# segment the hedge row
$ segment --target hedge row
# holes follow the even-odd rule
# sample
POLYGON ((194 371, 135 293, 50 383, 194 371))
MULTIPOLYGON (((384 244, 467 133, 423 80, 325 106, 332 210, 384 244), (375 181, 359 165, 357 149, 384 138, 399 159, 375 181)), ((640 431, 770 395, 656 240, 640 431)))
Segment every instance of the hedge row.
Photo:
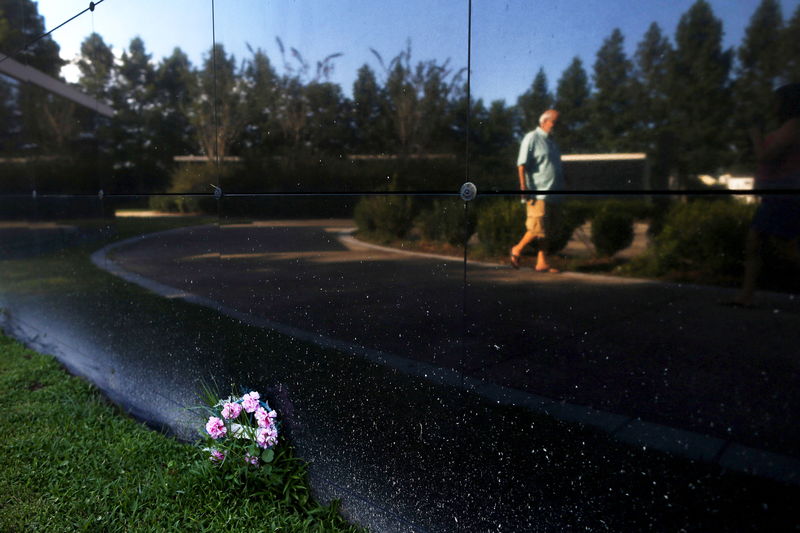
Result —
POLYGON ((377 195, 364 197, 355 205, 354 218, 359 232, 377 240, 387 242, 407 237, 414 228, 418 228, 423 240, 445 242, 453 245, 461 245, 474 234, 477 223, 477 214, 460 200, 453 198, 435 198, 404 195, 377 195))
POLYGON ((661 222, 660 231, 653 237, 653 244, 644 255, 636 259, 630 267, 631 272, 652 277, 660 277, 678 273, 692 273, 695 277, 719 280, 737 280, 742 275, 744 256, 744 246, 749 226, 755 211, 755 205, 743 204, 730 199, 707 200, 696 199, 685 202, 674 202, 666 211, 661 222))
MULTIPOLYGON (((699 199, 655 201, 613 199, 595 200, 568 199, 562 202, 560 223, 554 230, 548 243, 548 252, 555 253, 564 248, 577 228, 587 222, 592 223, 591 240, 597 256, 610 257, 631 245, 634 235, 634 221, 641 220, 649 222, 650 245, 647 251, 625 268, 631 273, 651 277, 659 277, 689 274, 710 281, 731 281, 741 276, 746 235, 755 210, 755 205, 742 204, 731 199, 699 199)), ((355 220, 360 232, 384 241, 407 238, 414 228, 424 240, 447 242, 458 246, 475 233, 483 253, 492 256, 505 256, 524 233, 525 210, 519 199, 510 197, 482 198, 469 204, 468 209, 456 198, 430 200, 425 198, 406 196, 375 196, 363 198, 355 208, 355 220)))
MULTIPOLYGON (((439 199, 431 201, 425 198, 406 196, 375 196, 362 199, 355 208, 355 221, 360 231, 372 238, 387 241, 405 238, 415 227, 424 240, 445 242, 455 245, 462 244, 476 232, 483 251, 489 255, 505 255, 524 233, 525 208, 518 198, 503 197, 482 199, 466 206, 458 199, 439 199)), ((649 206, 641 201, 608 200, 604 201, 572 201, 559 202, 560 215, 558 224, 552 228, 547 244, 548 253, 556 253, 566 246, 576 229, 588 221, 593 224, 592 241, 599 255, 610 256, 629 246, 633 239, 633 221, 649 217, 649 206)))

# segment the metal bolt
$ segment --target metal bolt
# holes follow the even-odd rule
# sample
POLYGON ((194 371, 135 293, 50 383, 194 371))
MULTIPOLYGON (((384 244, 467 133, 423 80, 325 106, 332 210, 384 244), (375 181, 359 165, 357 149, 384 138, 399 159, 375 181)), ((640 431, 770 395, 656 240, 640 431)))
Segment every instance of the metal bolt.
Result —
POLYGON ((471 182, 467 182, 462 185, 460 191, 460 196, 463 201, 468 202, 474 200, 477 194, 477 189, 475 185, 471 182))

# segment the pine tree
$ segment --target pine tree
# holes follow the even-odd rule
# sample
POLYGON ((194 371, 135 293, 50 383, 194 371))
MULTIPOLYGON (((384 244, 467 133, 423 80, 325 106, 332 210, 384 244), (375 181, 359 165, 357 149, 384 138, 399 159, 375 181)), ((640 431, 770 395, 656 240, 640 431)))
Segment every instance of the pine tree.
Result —
POLYGON ((514 108, 506 106, 504 100, 496 100, 491 102, 479 129, 472 134, 480 137, 480 149, 478 153, 481 157, 484 174, 490 179, 496 179, 495 185, 502 188, 515 187, 519 185, 516 179, 515 166, 519 143, 515 142, 514 127, 517 116, 514 108))
POLYGON ((114 73, 114 58, 112 50, 98 33, 92 33, 81 43, 81 56, 77 63, 80 73, 79 83, 86 93, 103 102, 110 102, 110 87, 114 73))
POLYGON ((309 118, 307 128, 307 136, 311 149, 317 152, 339 155, 343 153, 348 143, 350 130, 346 118, 349 113, 348 105, 339 85, 326 81, 313 81, 305 86, 305 92, 309 107, 309 118))
POLYGON ((144 42, 137 37, 131 40, 128 49, 124 51, 117 69, 111 96, 115 113, 112 123, 113 154, 116 170, 112 189, 116 192, 139 192, 152 190, 162 184, 164 177, 158 175, 153 154, 153 136, 151 128, 154 118, 155 70, 151 62, 151 55, 146 52, 144 42))
POLYGON ((280 126, 276 116, 278 104, 280 80, 268 56, 260 49, 254 51, 251 49, 252 56, 245 64, 243 74, 246 90, 244 99, 246 122, 242 132, 244 143, 248 150, 258 155, 273 155, 281 144, 280 126))
POLYGON ((521 131, 528 131, 536 128, 541 114, 553 106, 553 97, 548 88, 547 76, 541 66, 536 75, 530 88, 518 98, 517 105, 519 109, 522 122, 520 126, 521 131))
POLYGON ((736 163, 752 168, 754 164, 754 152, 748 133, 749 129, 753 127, 765 128, 765 121, 769 116, 773 89, 779 78, 783 67, 780 41, 783 28, 783 23, 780 6, 776 0, 763 0, 751 17, 742 43, 738 49, 738 60, 737 78, 734 84, 735 110, 733 134, 733 141, 736 147, 736 163))
POLYGON ((153 144, 158 147, 156 153, 162 170, 166 173, 173 165, 173 158, 177 155, 188 155, 196 153, 194 146, 196 135, 188 118, 189 110, 197 92, 197 79, 187 55, 179 48, 175 48, 170 56, 163 59, 156 68, 154 83, 154 113, 157 119, 153 121, 153 144))
POLYGON ((637 106, 637 113, 642 124, 642 129, 650 142, 655 136, 648 134, 662 128, 666 123, 668 116, 668 90, 669 71, 673 50, 668 40, 662 33, 661 29, 657 23, 653 22, 637 47, 635 55, 635 70, 637 106))
POLYGON ((782 61, 784 65, 781 78, 783 83, 800 83, 800 5, 795 10, 792 16, 781 35, 781 53, 782 61))
MULTIPOLYGON (((75 136, 76 125, 73 116, 74 104, 59 98, 53 98, 46 90, 31 84, 19 84, 13 91, 7 86, 0 90, 1 105, 0 116, 3 120, 4 129, 15 132, 0 140, 8 149, 15 151, 23 149, 28 153, 62 151, 67 148, 67 140, 75 136)), ((49 35, 37 40, 45 31, 44 20, 38 13, 37 4, 30 0, 0 0, 0 54, 9 54, 12 59, 58 79, 64 62, 59 55, 59 46, 49 35)))
POLYGON ((671 127, 675 142, 675 166, 679 186, 686 187, 690 182, 689 176, 705 173, 715 173, 725 161, 730 140, 730 123, 731 105, 729 75, 731 67, 732 51, 722 49, 722 22, 715 17, 709 4, 704 0, 698 0, 681 18, 676 31, 676 47, 670 67, 669 82, 669 105, 671 112, 671 127))
POLYGON ((634 127, 636 123, 631 72, 632 67, 623 50, 624 38, 619 29, 615 29, 605 41, 597 53, 593 77, 595 92, 592 97, 590 129, 593 137, 594 149, 604 152, 617 152, 631 150, 637 137, 634 127))
POLYGON ((589 121, 590 87, 587 74, 580 59, 577 55, 563 73, 558 83, 555 106, 560 114, 559 122, 554 133, 562 153, 587 153, 594 149, 590 141, 591 137, 587 128, 589 121))
POLYGON ((639 139, 636 149, 646 152, 651 165, 651 185, 656 188, 663 188, 667 186, 670 168, 673 164, 674 141, 669 127, 670 111, 668 96, 669 67, 672 59, 673 49, 657 23, 653 22, 638 45, 635 55, 635 105, 638 124, 635 128, 639 139))
MULTIPOLYGON (((101 36, 96 33, 91 33, 81 44, 80 50, 81 54, 77 62, 80 73, 79 84, 82 91, 101 102, 112 105, 112 93, 116 70, 114 57, 111 47, 107 45, 101 36)), ((105 178, 111 174, 111 156, 114 151, 114 130, 110 126, 116 119, 109 119, 85 108, 78 108, 79 120, 86 133, 85 137, 93 139, 92 147, 93 153, 87 157, 94 159, 97 172, 105 178)))
POLYGON ((354 133, 356 150, 366 153, 376 153, 385 149, 384 138, 386 131, 386 117, 382 114, 385 107, 384 96, 378 84, 375 73, 369 65, 364 64, 358 71, 352 90, 353 97, 352 104, 354 133))
POLYGON ((45 33, 44 19, 38 14, 37 4, 30 0, 0 0, 0 53, 12 55, 14 60, 37 69, 51 76, 58 78, 60 70, 65 63, 59 56, 60 47, 49 35, 33 42, 38 37, 45 33))
POLYGON ((212 161, 223 158, 230 154, 232 146, 241 132, 244 121, 243 110, 243 97, 235 57, 227 54, 222 44, 215 43, 204 60, 203 67, 199 73, 199 93, 192 107, 191 120, 198 137, 199 144, 204 154, 212 161))

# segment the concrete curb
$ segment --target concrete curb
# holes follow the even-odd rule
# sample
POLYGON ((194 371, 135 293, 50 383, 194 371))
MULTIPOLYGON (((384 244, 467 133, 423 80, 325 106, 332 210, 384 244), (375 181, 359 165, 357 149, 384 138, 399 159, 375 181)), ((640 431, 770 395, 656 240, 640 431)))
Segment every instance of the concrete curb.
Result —
MULTIPOLYGON (((368 360, 432 382, 458 388, 481 396, 499 404, 525 407, 533 412, 547 415, 561 421, 589 426, 606 432, 622 442, 700 461, 716 464, 725 469, 771 479, 793 485, 800 485, 800 459, 745 446, 732 441, 645 421, 640 419, 555 400, 494 384, 447 369, 339 340, 267 319, 256 317, 223 305, 213 300, 162 284, 140 275, 127 271, 107 257, 110 251, 156 236, 182 232, 209 226, 194 226, 139 236, 111 244, 93 253, 90 260, 99 268, 166 298, 176 298, 212 309, 246 324, 276 331, 310 343, 356 355, 368 360)), ((352 230, 337 233, 343 243, 395 253, 443 260, 464 262, 454 257, 400 250, 358 241, 351 235, 352 230)), ((469 264, 497 268, 498 264, 470 261, 469 264)), ((588 277, 588 274, 568 273, 569 276, 588 277)))

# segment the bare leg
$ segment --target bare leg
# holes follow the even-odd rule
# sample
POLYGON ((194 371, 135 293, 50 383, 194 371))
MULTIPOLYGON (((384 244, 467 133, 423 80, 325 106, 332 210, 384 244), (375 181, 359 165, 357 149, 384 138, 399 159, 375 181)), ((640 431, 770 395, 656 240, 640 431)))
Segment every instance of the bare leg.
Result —
POLYGON ((543 250, 539 250, 537 256, 536 270, 545 270, 551 268, 547 260, 547 256, 543 250))
POLYGON ((536 234, 530 231, 526 231, 526 232, 521 239, 518 244, 511 248, 511 253, 518 256, 522 254, 523 249, 537 238, 536 234))

